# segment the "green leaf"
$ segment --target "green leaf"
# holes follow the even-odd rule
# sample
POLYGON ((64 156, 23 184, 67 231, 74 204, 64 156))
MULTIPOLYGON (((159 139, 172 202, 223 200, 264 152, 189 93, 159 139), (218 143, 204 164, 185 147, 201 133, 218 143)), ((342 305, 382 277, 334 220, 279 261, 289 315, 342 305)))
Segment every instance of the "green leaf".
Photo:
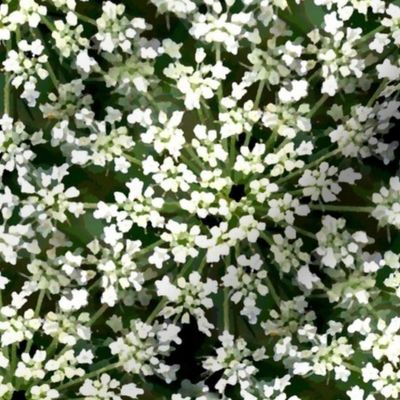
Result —
POLYGON ((324 15, 327 13, 323 7, 317 6, 315 5, 313 0, 306 0, 302 3, 304 4, 304 12, 307 18, 313 26, 317 27, 321 25, 324 19, 324 15))

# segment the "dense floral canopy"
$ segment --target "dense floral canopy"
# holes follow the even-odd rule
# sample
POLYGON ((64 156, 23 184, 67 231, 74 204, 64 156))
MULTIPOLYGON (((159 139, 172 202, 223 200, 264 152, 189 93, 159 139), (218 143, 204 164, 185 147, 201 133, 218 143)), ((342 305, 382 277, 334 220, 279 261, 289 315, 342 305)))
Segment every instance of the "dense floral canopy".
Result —
POLYGON ((400 0, 151 0, 121 1, 63 0, 4 0, 0 6, 0 209, 0 399, 163 400, 346 400, 400 399, 400 196, 398 124, 400 117, 400 0))

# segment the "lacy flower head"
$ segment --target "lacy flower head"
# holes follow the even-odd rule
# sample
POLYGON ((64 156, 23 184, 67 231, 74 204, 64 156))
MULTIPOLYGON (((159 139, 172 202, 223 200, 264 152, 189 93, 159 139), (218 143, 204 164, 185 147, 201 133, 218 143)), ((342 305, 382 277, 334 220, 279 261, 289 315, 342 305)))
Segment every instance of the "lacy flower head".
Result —
POLYGON ((398 132, 400 116, 400 0, 100 0, 3 0, 0 11, 0 398, 6 400, 242 400, 375 400, 400 398, 400 160, 398 132))

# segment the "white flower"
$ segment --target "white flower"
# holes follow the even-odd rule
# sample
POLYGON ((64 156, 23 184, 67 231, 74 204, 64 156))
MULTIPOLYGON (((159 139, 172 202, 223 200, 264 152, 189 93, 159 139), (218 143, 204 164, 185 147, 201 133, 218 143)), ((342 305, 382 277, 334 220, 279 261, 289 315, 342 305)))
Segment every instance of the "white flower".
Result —
POLYGON ((400 67, 391 63, 392 62, 388 59, 384 59, 386 60, 381 64, 377 65, 378 76, 381 80, 382 79, 386 78, 391 81, 395 81, 399 79, 400 75, 400 67))
POLYGON ((192 139, 192 145, 198 156, 202 160, 208 163, 213 168, 217 166, 219 162, 225 162, 228 156, 227 152, 223 149, 222 144, 216 143, 217 137, 217 130, 209 130, 208 132, 206 126, 202 125, 196 125, 193 131, 196 139, 192 139))
POLYGON ((178 278, 176 284, 172 284, 167 276, 160 280, 155 282, 157 289, 157 295, 167 297, 169 304, 161 310, 161 315, 169 318, 174 315, 181 316, 181 323, 190 323, 190 315, 196 318, 199 330, 209 336, 211 335, 211 331, 214 327, 206 318, 204 309, 210 309, 213 305, 213 300, 209 297, 212 293, 216 293, 218 287, 217 282, 210 279, 204 282, 201 281, 201 275, 195 271, 189 275, 188 280, 182 277, 178 278))
POLYGON ((194 14, 192 26, 189 32, 197 39, 201 39, 209 43, 223 43, 229 53, 237 54, 238 46, 237 40, 240 36, 245 25, 251 26, 253 23, 252 18, 250 13, 238 13, 230 15, 225 13, 221 13, 221 8, 215 5, 214 8, 215 13, 205 13, 207 14, 198 13, 194 14))
MULTIPOLYGON (((200 108, 200 103, 202 99, 206 100, 212 98, 221 84, 221 81, 230 70, 220 64, 215 65, 203 64, 198 65, 196 70, 190 66, 186 66, 177 61, 177 62, 170 64, 163 72, 167 77, 176 81, 176 86, 179 91, 184 94, 185 107, 189 110, 200 108)), ((196 53, 198 55, 199 48, 196 53)))
MULTIPOLYGON (((21 40, 18 44, 19 51, 11 50, 7 53, 7 57, 3 62, 4 69, 12 74, 12 80, 11 82, 14 87, 18 88, 25 82, 30 81, 29 85, 33 85, 37 82, 35 78, 36 76, 42 80, 46 79, 50 75, 44 65, 48 62, 48 56, 44 52, 44 47, 40 39, 37 39, 29 43, 25 40, 21 40)), ((24 90, 32 90, 32 87, 28 87, 24 90)), ((26 92, 24 97, 27 97, 26 92)))
POLYGON ((400 186, 400 178, 396 176, 397 177, 391 177, 389 181, 389 187, 382 187, 378 193, 373 193, 372 200, 376 205, 375 209, 372 211, 371 215, 378 220, 381 225, 385 225, 390 224, 400 228, 400 204, 399 200, 400 186))
POLYGON ((326 162, 322 162, 319 166, 319 170, 306 170, 298 182, 300 186, 304 187, 303 192, 304 196, 310 196, 313 201, 317 201, 321 197, 324 202, 331 202, 337 200, 337 194, 341 193, 341 188, 338 183, 345 182, 353 185, 356 180, 361 179, 361 174, 355 172, 352 168, 348 168, 345 170, 341 170, 336 179, 336 176, 339 170, 335 166, 331 166, 326 162))
POLYGON ((171 258, 168 254, 168 250, 163 248, 157 247, 155 247, 154 251, 148 260, 150 264, 152 264, 156 266, 156 268, 161 269, 164 263, 165 262, 171 258))
POLYGON ((350 400, 374 400, 374 396, 371 394, 364 397, 365 393, 365 391, 358 386, 354 386, 352 389, 347 391, 346 393, 348 396, 350 400))
POLYGON ((180 329, 174 325, 158 325, 152 326, 137 320, 131 320, 131 330, 125 336, 120 337, 109 345, 110 350, 113 355, 117 355, 126 372, 134 374, 141 374, 145 376, 154 375, 159 375, 168 383, 175 379, 175 373, 178 367, 168 365, 163 362, 162 357, 170 354, 173 348, 172 342, 180 343, 180 339, 177 335, 180 329))
POLYGON ((60 397, 60 393, 55 389, 51 389, 49 385, 48 384, 44 384, 42 385, 33 385, 30 389, 30 393, 32 400, 50 400, 57 399, 60 397))
POLYGON ((362 249, 369 241, 369 239, 365 232, 359 231, 351 234, 344 229, 346 222, 343 218, 337 219, 327 215, 322 218, 322 228, 316 235, 319 245, 316 250, 317 254, 321 257, 321 264, 330 268, 335 268, 340 262, 349 267, 354 265, 355 260, 359 255, 362 249))
POLYGON ((161 111, 158 117, 158 121, 161 126, 150 125, 145 133, 141 134, 142 141, 147 144, 152 144, 157 153, 162 153, 166 150, 174 159, 178 158, 185 143, 184 135, 182 130, 178 128, 183 118, 183 112, 174 111, 170 118, 163 112, 161 111))
POLYGON ((320 280, 318 276, 314 274, 312 274, 308 266, 302 266, 299 270, 297 274, 297 279, 299 283, 303 285, 306 289, 311 290, 320 280))
POLYGON ((375 50, 377 53, 381 54, 384 50, 387 45, 391 42, 388 35, 386 34, 380 33, 376 33, 374 40, 370 43, 369 47, 371 50, 375 50))
POLYGON ((159 296, 163 296, 167 297, 169 301, 175 302, 179 297, 181 293, 181 291, 172 284, 171 285, 170 279, 166 276, 164 276, 162 280, 158 281, 156 281, 157 293, 159 296))
POLYGON ((11 23, 20 24, 22 25, 26 23, 32 28, 36 28, 40 22, 42 17, 47 14, 47 8, 43 5, 39 5, 36 1, 32 0, 21 0, 19 3, 19 8, 11 13, 10 12, 9 19, 11 23))
POLYGON ((290 88, 288 89, 284 87, 281 88, 278 93, 279 99, 284 103, 297 102, 302 98, 308 96, 308 82, 304 80, 294 80, 290 82, 290 88))
POLYGON ((232 265, 228 266, 226 273, 222 278, 222 282, 225 287, 231 288, 230 293, 232 302, 236 304, 243 301, 243 307, 240 313, 248 318, 250 324, 254 324, 257 322, 257 318, 261 311, 261 309, 255 306, 258 296, 265 296, 269 291, 264 280, 267 276, 266 271, 262 270, 261 267, 263 262, 258 254, 257 254, 248 259, 244 256, 240 256, 237 260, 239 267, 232 265))
POLYGON ((161 239, 169 243, 171 247, 171 251, 174 257, 174 261, 180 263, 185 263, 188 256, 193 257, 197 257, 198 251, 195 247, 195 238, 199 235, 200 231, 199 227, 195 225, 191 227, 189 231, 187 224, 181 224, 173 220, 169 220, 165 227, 166 231, 161 234, 161 239))
POLYGON ((8 395, 13 392, 13 385, 10 383, 4 383, 4 377, 1 376, 0 379, 0 396, 4 396, 8 395))
POLYGON ((163 13, 170 12, 177 14, 177 16, 182 17, 187 16, 185 15, 192 13, 196 9, 196 5, 193 1, 189 0, 175 0, 171 2, 170 0, 150 0, 157 8, 159 12, 163 14, 163 13))
POLYGON ((279 223, 283 221, 290 225, 294 224, 295 215, 301 216, 305 216, 309 214, 310 210, 308 206, 304 204, 300 204, 299 200, 294 198, 291 194, 286 193, 283 197, 279 199, 273 199, 268 201, 269 210, 268 211, 268 215, 274 222, 279 223))
POLYGON ((264 354, 264 349, 259 349, 253 352, 248 348, 245 341, 242 338, 236 339, 225 330, 219 337, 222 346, 216 349, 216 355, 207 357, 203 362, 203 368, 212 373, 222 371, 222 375, 218 380, 216 387, 217 391, 222 394, 225 392, 227 384, 234 386, 238 384, 242 390, 249 388, 251 377, 256 374, 258 370, 254 365, 254 362, 267 358, 264 354))
POLYGON ((116 379, 112 379, 108 374, 104 373, 97 380, 86 379, 81 387, 80 386, 79 393, 85 397, 85 399, 94 399, 92 398, 101 399, 120 399, 119 395, 128 397, 134 399, 136 399, 139 395, 144 393, 144 391, 136 386, 134 383, 126 384, 121 386, 120 382, 116 379))
POLYGON ((146 28, 146 25, 144 20, 140 18, 135 18, 130 21, 124 16, 125 10, 125 6, 122 4, 115 4, 110 1, 105 1, 102 6, 102 15, 96 20, 97 30, 95 37, 99 43, 99 46, 102 51, 112 53, 116 47, 120 47, 122 51, 129 53, 131 52, 131 43, 138 33, 146 28))
POLYGON ((166 397, 176 400, 208 400, 236 398, 247 400, 298 400, 312 396, 312 382, 327 381, 337 393, 352 400, 396 399, 400 397, 400 318, 395 313, 400 294, 400 259, 396 229, 400 227, 400 179, 396 170, 399 142, 395 131, 400 117, 399 84, 400 8, 398 1, 370 0, 152 0, 144 2, 53 0, 6 0, 0 6, 1 77, 0 168, 0 397, 8 400, 19 395, 34 400, 53 400, 79 397, 85 400, 117 400, 166 397), (205 375, 192 383, 182 378, 196 374, 198 366, 205 375))
POLYGON ((78 54, 76 58, 76 63, 77 67, 87 74, 91 72, 92 69, 97 66, 97 63, 94 58, 90 57, 87 50, 81 50, 78 54))
POLYGON ((59 302, 60 308, 66 311, 77 310, 78 310, 87 305, 88 301, 88 294, 87 290, 83 289, 74 289, 69 293, 61 297, 59 302))
POLYGON ((339 29, 343 27, 343 21, 337 18, 337 13, 335 12, 331 12, 333 13, 326 14, 324 17, 324 21, 325 25, 324 30, 332 35, 336 33, 339 29))
POLYGON ((248 147, 242 146, 240 150, 240 155, 237 156, 235 163, 233 167, 235 170, 247 175, 251 173, 258 174, 262 173, 265 168, 264 163, 262 162, 265 151, 265 145, 257 142, 251 151, 248 147))
POLYGON ((337 80, 334 75, 330 75, 327 79, 324 80, 322 87, 321 92, 324 93, 328 94, 330 96, 334 96, 336 93, 338 89, 338 85, 337 80))

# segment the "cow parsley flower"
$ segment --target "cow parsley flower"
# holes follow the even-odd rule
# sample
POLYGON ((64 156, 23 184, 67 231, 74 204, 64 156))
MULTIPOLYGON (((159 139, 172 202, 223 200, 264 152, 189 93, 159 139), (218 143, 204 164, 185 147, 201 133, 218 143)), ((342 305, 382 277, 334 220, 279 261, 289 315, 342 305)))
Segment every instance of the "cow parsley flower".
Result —
POLYGON ((191 316, 195 317, 200 331, 209 336, 211 335, 210 329, 215 327, 208 322, 204 311, 213 307, 213 301, 209 296, 217 291, 218 286, 216 281, 209 279, 205 282, 201 282, 201 275, 197 272, 192 272, 189 276, 187 280, 182 277, 177 280, 176 285, 172 284, 167 276, 155 283, 158 295, 166 297, 171 305, 163 308, 162 315, 169 318, 175 315, 181 315, 180 320, 183 323, 189 323, 191 316))
POLYGON ((400 325, 396 305, 400 297, 400 254, 398 250, 400 215, 399 141, 395 134, 400 117, 400 57, 400 3, 380 0, 151 0, 147 2, 70 0, 5 0, 0 6, 0 240, 0 398, 114 400, 145 398, 181 400, 305 400, 330 390, 336 398, 355 400, 399 399, 400 325))
POLYGON ((395 177, 391 177, 389 183, 389 187, 382 187, 379 192, 373 194, 372 200, 376 205, 375 209, 372 211, 371 215, 378 220, 381 225, 391 224, 397 227, 400 227, 400 205, 399 200, 400 184, 400 180, 397 176, 395 177))
POLYGON ((222 370, 222 375, 216 384, 216 388, 219 393, 224 393, 228 385, 239 385, 242 390, 249 388, 251 378, 257 373, 257 369, 254 365, 254 362, 259 361, 265 358, 264 350, 260 348, 253 352, 247 347, 244 339, 236 339, 225 330, 218 338, 221 343, 221 347, 217 348, 215 356, 210 356, 204 360, 203 367, 210 373, 215 373, 222 370))
POLYGON ((108 374, 104 373, 96 380, 86 379, 83 385, 79 388, 79 393, 84 396, 84 400, 103 399, 109 399, 111 398, 116 400, 121 398, 120 396, 136 399, 140 395, 144 393, 142 389, 139 388, 133 383, 122 385, 120 388, 120 383, 117 379, 112 379, 108 374))

